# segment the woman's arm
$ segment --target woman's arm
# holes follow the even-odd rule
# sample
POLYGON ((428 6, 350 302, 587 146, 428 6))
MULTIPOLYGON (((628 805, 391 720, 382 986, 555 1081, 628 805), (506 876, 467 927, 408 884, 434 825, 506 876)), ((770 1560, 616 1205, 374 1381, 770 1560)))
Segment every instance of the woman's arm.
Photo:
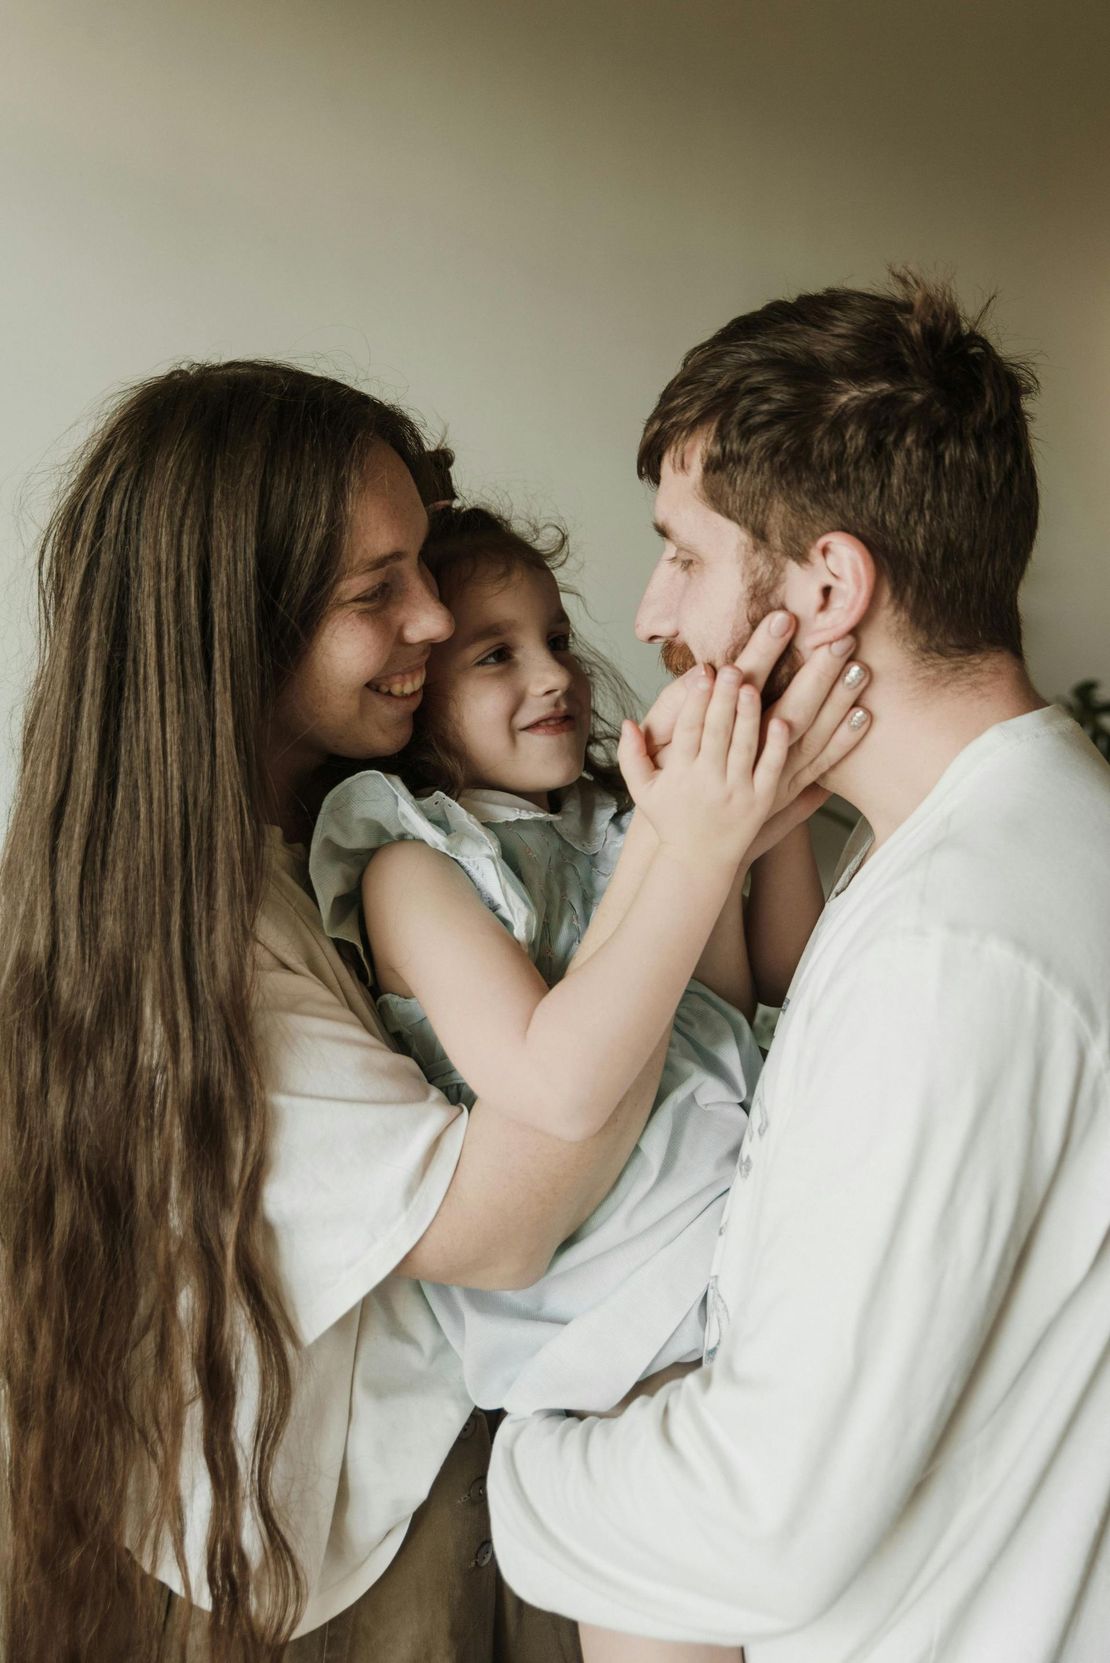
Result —
POLYGON ((666 1039, 662 1037, 605 1124, 593 1137, 573 1142, 552 1137, 503 1113, 497 1103, 479 1098, 472 1107, 457 1166, 439 1209, 419 1240, 395 1267, 396 1273, 425 1280, 484 1289, 510 1289, 530 1286, 543 1275, 559 1245, 579 1228, 606 1196, 623 1169, 641 1133, 655 1097, 666 1051, 666 1039))
POLYGON ((824 896, 807 826, 804 822, 754 862, 751 871, 751 884, 746 913, 746 936, 756 994, 761 1004, 781 1006, 795 970, 824 905, 824 896))

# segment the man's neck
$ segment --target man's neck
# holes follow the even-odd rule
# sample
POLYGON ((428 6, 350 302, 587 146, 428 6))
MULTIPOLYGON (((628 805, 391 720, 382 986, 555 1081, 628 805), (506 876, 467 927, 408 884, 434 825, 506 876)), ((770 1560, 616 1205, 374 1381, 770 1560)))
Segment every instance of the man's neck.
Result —
POLYGON ((860 811, 875 832, 875 847, 885 841, 927 797, 954 759, 976 738, 999 723, 1044 707, 1045 702, 1030 682, 1023 663, 1006 653, 991 654, 971 667, 958 663, 924 671, 914 662, 895 652, 876 664, 861 641, 858 652, 874 673, 863 699, 872 714, 871 728, 858 748, 826 776, 824 783, 860 811))

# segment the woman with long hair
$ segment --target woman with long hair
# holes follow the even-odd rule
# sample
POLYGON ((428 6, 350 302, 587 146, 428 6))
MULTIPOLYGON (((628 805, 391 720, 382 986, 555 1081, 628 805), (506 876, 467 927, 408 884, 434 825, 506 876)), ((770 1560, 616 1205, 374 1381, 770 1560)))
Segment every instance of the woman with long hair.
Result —
POLYGON ((7 1447, 4 1655, 12 1663, 79 1663, 171 1657, 197 1605, 189 1654, 220 1659, 316 1658, 342 1628, 350 1659, 483 1659, 510 1632, 537 1658, 573 1656, 561 1623, 520 1612, 494 1579, 482 1480, 489 1433, 472 1415, 456 1364, 413 1277, 430 1276, 497 1288, 530 1278, 604 1193, 637 1138, 655 1083, 647 1076, 588 1145, 524 1134, 485 1103, 466 1119, 384 1042, 365 988, 324 936, 304 885, 303 849, 328 761, 388 756, 407 741, 429 646, 452 628, 419 557, 428 521, 414 478, 440 490, 442 465, 405 414, 349 386, 286 365, 245 362, 179 368, 126 393, 79 457, 41 545, 42 651, 26 714, 19 785, 0 873, 0 1355, 7 1447))
MULTIPOLYGON (((429 501, 446 493, 446 465, 404 413, 353 388, 282 364, 239 362, 181 367, 124 393, 77 459, 41 545, 41 655, 27 705, 19 782, 0 872, 0 1379, 4 1424, 2 1656, 10 1663, 271 1663, 366 1663, 565 1663, 577 1654, 571 1626, 521 1606, 497 1580, 483 1486, 490 1439, 418 1280, 493 1289, 528 1286, 607 1193, 639 1137, 659 1079, 664 1040, 597 1133, 574 1143, 548 1136, 487 1096, 467 1111, 450 1103, 386 1040, 358 968, 327 939, 307 885, 305 849, 323 793, 346 766, 395 755, 408 741, 431 646, 453 628, 421 560, 429 501)), ((799 793, 821 768, 817 721, 786 771, 786 796, 799 793)), ((610 885, 610 929, 638 876, 610 885)), ((753 650, 772 664, 784 643, 766 636, 753 650)))

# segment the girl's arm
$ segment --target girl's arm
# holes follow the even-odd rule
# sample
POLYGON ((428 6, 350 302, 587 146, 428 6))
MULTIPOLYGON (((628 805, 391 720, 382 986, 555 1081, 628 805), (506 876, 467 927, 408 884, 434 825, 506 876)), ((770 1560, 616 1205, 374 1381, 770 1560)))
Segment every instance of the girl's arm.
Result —
MULTIPOLYGON (((741 902, 744 872, 740 871, 696 970, 697 978, 749 1015, 757 1000, 779 1005, 825 901, 804 822, 829 795, 819 781, 863 739, 868 727, 868 713, 854 704, 869 675, 865 666, 846 662, 856 642, 850 635, 822 649, 805 662, 771 710, 789 722, 794 738, 780 779, 775 808, 743 859, 753 878, 747 908, 741 902)), ((772 614, 758 626, 736 662, 761 687, 794 628, 788 616, 786 632, 771 633, 780 615, 772 614)), ((649 752, 660 757, 667 751, 687 678, 664 690, 644 723, 649 752)))
POLYGON ((747 943, 756 995, 761 1003, 771 1006, 781 1006, 798 963, 824 905, 824 896, 807 824, 801 824, 754 862, 751 871, 751 883, 745 918, 747 943))
POLYGON ((801 824, 750 865, 751 883, 746 906, 743 893, 749 867, 744 862, 694 972, 698 979, 752 1020, 757 1002, 774 1007, 781 1004, 825 901, 806 823, 801 824))
MULTIPOLYGON (((471 1109, 460 1157, 444 1200, 424 1234, 396 1268, 400 1274, 428 1280, 489 1289, 531 1286, 545 1271, 557 1247, 585 1221, 606 1196, 624 1166, 640 1134, 656 1094, 669 1036, 664 1034, 603 1128, 592 1137, 572 1143, 541 1133, 500 1111, 495 1100, 479 1098, 471 1109)), ((633 817, 618 866, 575 957, 580 965, 599 948, 617 926, 638 889, 658 840, 648 824, 638 812, 633 817)))
MULTIPOLYGON (((738 872, 694 972, 697 979, 751 1018, 756 1004, 745 940, 743 893, 748 870, 747 859, 738 872)), ((607 939, 625 913, 659 845, 659 839, 644 813, 638 809, 632 816, 619 861, 575 957, 578 966, 607 939)))
POLYGON ((715 924, 694 972, 697 979, 741 1012, 750 1022, 754 1017, 757 998, 746 938, 744 897, 743 893, 747 870, 746 864, 739 868, 721 912, 715 924))
POLYGON ((483 905, 455 863, 418 843, 390 845, 371 859, 362 885, 367 927, 381 984, 419 997, 447 1053, 479 1097, 495 1096, 507 1114, 568 1140, 591 1136, 601 1128, 670 1024, 673 1012, 731 887, 738 861, 769 808, 785 750, 785 734, 777 730, 756 763, 760 702, 752 689, 744 689, 743 714, 737 715, 738 675, 724 672, 691 692, 665 772, 656 770, 629 733, 623 754, 631 786, 655 824, 660 839, 620 919, 597 946, 600 929, 555 988, 549 989, 521 949, 483 905))

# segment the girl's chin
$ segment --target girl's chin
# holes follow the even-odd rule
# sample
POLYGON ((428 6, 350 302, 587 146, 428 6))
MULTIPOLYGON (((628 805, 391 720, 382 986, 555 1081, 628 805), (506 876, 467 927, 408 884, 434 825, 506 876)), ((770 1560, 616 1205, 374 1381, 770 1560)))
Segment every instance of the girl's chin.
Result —
POLYGON ((488 782, 485 788, 499 791, 525 798, 533 798, 564 790, 575 784, 581 777, 581 770, 552 771, 548 777, 541 779, 531 776, 527 779, 502 780, 496 783, 488 782))

